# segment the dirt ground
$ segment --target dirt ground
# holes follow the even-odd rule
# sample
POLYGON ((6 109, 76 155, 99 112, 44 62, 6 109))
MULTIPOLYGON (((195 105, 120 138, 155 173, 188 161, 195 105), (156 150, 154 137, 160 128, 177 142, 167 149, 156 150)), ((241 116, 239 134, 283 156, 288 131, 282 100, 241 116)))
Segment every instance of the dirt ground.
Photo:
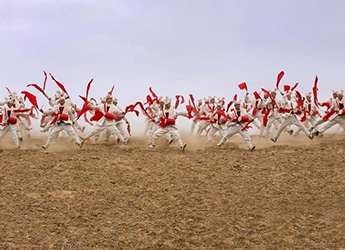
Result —
POLYGON ((245 150, 241 138, 236 137, 221 148, 215 147, 216 141, 212 144, 205 144, 203 139, 189 139, 185 153, 180 151, 175 143, 169 146, 162 139, 154 150, 147 149, 145 139, 132 139, 128 145, 118 145, 102 143, 98 146, 92 146, 88 141, 81 150, 67 139, 60 140, 47 151, 40 148, 45 138, 34 138, 29 144, 25 141, 21 150, 15 150, 12 141, 1 142, 0 179, 0 249, 68 249, 79 250, 122 249, 328 249, 345 249, 345 134, 329 135, 310 141, 302 136, 297 138, 284 137, 275 145, 267 139, 254 137, 253 142, 258 148, 252 153, 245 150))

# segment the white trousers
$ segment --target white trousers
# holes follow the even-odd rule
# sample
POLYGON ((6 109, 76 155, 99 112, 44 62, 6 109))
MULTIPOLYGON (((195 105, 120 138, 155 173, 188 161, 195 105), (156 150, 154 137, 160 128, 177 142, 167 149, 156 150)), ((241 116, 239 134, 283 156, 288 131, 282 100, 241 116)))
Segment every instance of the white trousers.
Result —
MULTIPOLYGON (((316 117, 314 116, 307 116, 306 122, 305 120, 303 123, 303 125, 308 129, 309 129, 314 126, 314 125, 316 121, 316 117)), ((300 128, 298 128, 295 133, 295 137, 296 136, 303 130, 300 128)))
POLYGON ((220 144, 224 144, 226 140, 230 139, 233 135, 237 134, 237 133, 241 135, 245 142, 248 149, 250 149, 253 147, 250 136, 247 130, 244 130, 242 131, 243 126, 236 124, 237 125, 230 126, 226 133, 226 135, 221 139, 220 144))
POLYGON ((223 138, 226 134, 227 130, 222 127, 221 125, 217 125, 211 124, 210 127, 211 127, 209 133, 208 131, 207 140, 211 142, 213 137, 216 132, 220 132, 219 133, 223 138))
POLYGON ((273 115, 271 115, 270 117, 269 115, 266 126, 265 128, 263 125, 261 126, 260 135, 263 137, 267 137, 269 134, 273 124, 273 126, 274 126, 277 131, 281 122, 281 118, 277 118, 273 115))
POLYGON ((172 137, 176 140, 179 146, 182 147, 183 145, 183 143, 179 132, 176 126, 174 125, 169 125, 162 128, 163 127, 158 127, 158 128, 154 133, 152 137, 151 145, 155 145, 155 140, 162 136, 168 134, 166 133, 170 133, 172 137))
POLYGON ((121 142, 124 142, 124 139, 120 132, 115 125, 116 124, 105 125, 107 124, 102 124, 101 126, 97 124, 96 123, 94 130, 88 135, 83 139, 86 140, 93 136, 97 135, 99 138, 99 135, 102 131, 107 130, 110 132, 110 135, 113 135, 120 139, 121 142))
POLYGON ((50 132, 48 138, 46 142, 45 147, 48 148, 48 147, 52 141, 53 140, 55 140, 58 134, 63 130, 67 132, 67 134, 71 136, 77 144, 80 144, 80 140, 76 132, 71 124, 67 124, 61 123, 61 124, 53 126, 50 130, 50 132))
POLYGON ((202 120, 199 122, 199 126, 197 131, 197 135, 198 135, 200 136, 205 129, 206 131, 206 129, 210 124, 211 123, 207 120, 202 120))
POLYGON ((125 128, 124 123, 122 120, 118 122, 115 125, 125 140, 129 138, 130 137, 128 133, 125 128))
MULTIPOLYGON (((116 128, 117 128, 124 139, 125 140, 126 140, 130 137, 128 133, 125 129, 124 126, 123 121, 122 121, 115 123, 116 128)), ((109 141, 109 137, 112 135, 110 130, 106 129, 105 130, 106 143, 107 142, 109 141)), ((94 144, 96 144, 100 136, 100 133, 99 133, 94 136, 94 144)), ((116 139, 118 138, 117 136, 116 139)))
POLYGON ((193 119, 192 122, 191 129, 190 133, 193 134, 196 126, 199 121, 197 119, 193 119))
POLYGON ((333 119, 329 121, 328 121, 319 129, 318 130, 319 133, 323 133, 330 128, 337 124, 343 128, 345 131, 345 116, 339 116, 339 115, 337 116, 333 119))
POLYGON ((299 120, 295 114, 293 114, 287 117, 282 117, 282 122, 279 127, 279 128, 276 132, 273 138, 273 139, 277 140, 282 132, 286 127, 290 125, 294 125, 301 129, 305 134, 307 137, 310 134, 308 130, 299 120))
MULTIPOLYGON (((155 133, 160 127, 157 123, 153 122, 149 122, 151 123, 149 130, 149 135, 148 144, 150 145, 154 145, 153 143, 154 139, 153 138, 155 133)), ((165 137, 167 141, 170 141, 172 139, 172 135, 169 131, 168 133, 165 133, 165 137)))
POLYGON ((2 139, 9 131, 11 134, 12 138, 14 141, 16 146, 19 146, 19 141, 18 137, 17 132, 18 129, 16 125, 6 125, 4 128, 3 126, 1 130, 0 128, 0 139, 2 139))

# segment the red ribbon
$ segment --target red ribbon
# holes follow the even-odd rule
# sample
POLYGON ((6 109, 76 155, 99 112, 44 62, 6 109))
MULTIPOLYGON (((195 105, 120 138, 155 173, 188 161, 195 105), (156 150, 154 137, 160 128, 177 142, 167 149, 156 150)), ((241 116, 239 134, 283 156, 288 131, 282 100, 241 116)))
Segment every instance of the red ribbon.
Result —
POLYGON ((56 80, 52 74, 50 72, 49 74, 54 82, 58 85, 61 90, 68 96, 70 95, 68 94, 66 89, 65 88, 63 84, 56 80))
POLYGON ((279 84, 281 80, 285 73, 283 72, 285 71, 282 71, 277 75, 276 88, 279 89, 279 84))

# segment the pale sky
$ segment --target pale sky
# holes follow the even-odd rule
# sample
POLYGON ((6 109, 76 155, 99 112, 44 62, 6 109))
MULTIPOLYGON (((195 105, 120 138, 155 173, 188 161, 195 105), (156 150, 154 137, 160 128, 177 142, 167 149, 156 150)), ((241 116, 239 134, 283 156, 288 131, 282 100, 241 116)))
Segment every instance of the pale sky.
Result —
MULTIPOLYGON (((41 85, 43 81, 42 69, 50 72, 67 87, 74 101, 81 104, 78 98, 79 93, 84 95, 86 85, 90 78, 95 78, 90 95, 97 98, 106 94, 114 83, 116 85, 115 94, 122 106, 144 99, 150 85, 159 95, 194 94, 196 98, 212 95, 230 97, 238 91, 237 84, 246 80, 251 92, 262 87, 273 88, 277 74, 283 69, 286 74, 281 84, 300 82, 299 89, 303 94, 311 89, 315 75, 319 76, 320 97, 329 97, 332 89, 344 89, 345 49, 345 1, 341 0, 249 0, 108 0, 104 1, 88 0, 60 0, 53 1, 31 0, 0 0, 0 97, 4 98, 6 94, 5 85, 19 93, 28 83, 35 82, 41 85)), ((37 94, 41 105, 48 107, 47 103, 35 89, 29 88, 30 92, 37 94)), ((50 79, 47 90, 51 96, 57 88, 50 79)))

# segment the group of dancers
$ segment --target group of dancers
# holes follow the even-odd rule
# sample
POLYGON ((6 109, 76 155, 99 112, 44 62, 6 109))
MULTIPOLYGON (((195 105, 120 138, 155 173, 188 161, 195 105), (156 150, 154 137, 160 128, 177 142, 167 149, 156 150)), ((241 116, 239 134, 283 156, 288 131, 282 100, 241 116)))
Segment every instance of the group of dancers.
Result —
POLYGON ((48 96, 45 89, 49 77, 44 71, 44 82, 42 88, 37 84, 28 84, 27 87, 40 92, 47 100, 49 107, 45 109, 39 107, 36 96, 27 90, 22 91, 21 96, 7 88, 8 94, 4 102, 0 103, 0 142, 5 134, 10 133, 17 148, 19 147, 24 138, 30 139, 30 131, 32 127, 31 119, 36 119, 40 116, 40 129, 42 133, 48 132, 48 138, 42 148, 47 149, 52 142, 56 142, 60 132, 64 131, 73 138, 77 146, 82 147, 84 143, 90 139, 92 144, 97 145, 100 136, 104 136, 107 142, 112 137, 119 143, 127 144, 131 136, 131 126, 125 115, 133 111, 138 117, 141 113, 145 118, 146 127, 145 132, 148 136, 148 148, 155 149, 157 138, 164 137, 169 145, 175 140, 181 151, 185 151, 186 145, 182 140, 176 121, 178 117, 191 120, 191 134, 198 136, 206 136, 208 142, 212 142, 215 134, 219 134, 221 138, 216 145, 220 147, 235 134, 240 134, 244 140, 249 151, 253 151, 255 147, 252 143, 248 130, 255 126, 262 137, 271 137, 271 141, 276 142, 283 131, 296 136, 302 131, 311 141, 315 136, 321 137, 325 131, 337 124, 345 130, 344 90, 333 90, 332 95, 328 100, 321 103, 318 99, 318 78, 316 77, 310 92, 303 95, 297 90, 298 82, 292 86, 286 84, 280 89, 280 82, 284 75, 283 71, 278 74, 276 83, 274 88, 269 90, 263 88, 250 94, 245 82, 237 85, 243 96, 242 100, 238 99, 239 94, 235 94, 227 103, 225 97, 219 98, 211 95, 207 98, 195 100, 191 93, 186 101, 184 96, 177 95, 173 98, 159 96, 150 88, 145 100, 128 105, 124 109, 119 106, 117 98, 113 97, 114 87, 97 101, 95 98, 88 98, 93 79, 87 84, 85 97, 80 95, 82 105, 79 107, 73 102, 64 85, 50 74, 51 79, 55 82, 58 88, 54 96, 48 96), (79 123, 82 116, 85 124, 93 126, 92 132, 85 134, 85 127, 79 123))

